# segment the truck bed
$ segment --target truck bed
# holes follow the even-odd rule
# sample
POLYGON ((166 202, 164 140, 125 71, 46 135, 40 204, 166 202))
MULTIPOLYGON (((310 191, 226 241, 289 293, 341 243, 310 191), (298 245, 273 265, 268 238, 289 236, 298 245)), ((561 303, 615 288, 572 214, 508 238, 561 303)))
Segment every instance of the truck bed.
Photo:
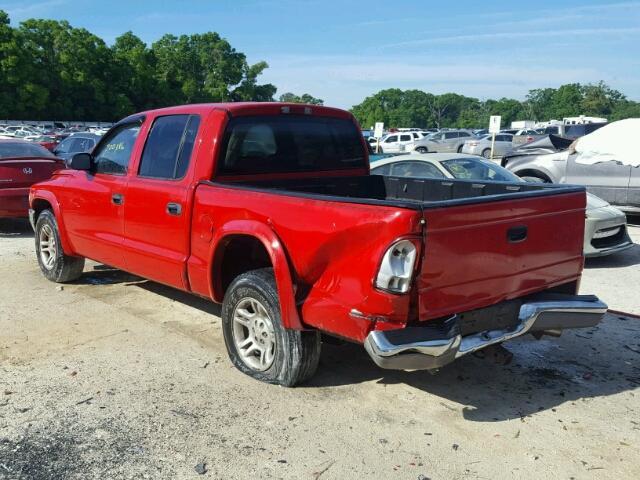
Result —
POLYGON ((579 186, 548 184, 491 182, 445 179, 427 179, 373 175, 362 176, 313 178, 276 180, 258 180, 219 184, 252 190, 263 190, 281 194, 353 203, 376 204, 421 210, 448 206, 463 205, 578 192, 584 192, 586 188, 579 186))
POLYGON ((382 328, 383 320, 393 323, 411 318, 415 321, 425 321, 486 307, 546 290, 561 288, 575 291, 582 267, 582 233, 584 226, 585 192, 583 187, 557 185, 401 178, 373 176, 239 182, 206 182, 199 191, 196 214, 209 203, 218 205, 218 221, 224 223, 226 205, 232 211, 243 210, 245 218, 270 224, 287 249, 296 277, 302 286, 298 292, 303 322, 345 335, 342 326, 353 309, 364 318, 377 320, 363 323, 358 330, 345 336, 361 341, 369 328, 382 328), (402 302, 402 297, 369 292, 383 249, 396 239, 406 234, 422 236, 424 246, 415 280, 417 294, 412 304, 402 302), (346 280, 344 271, 357 272, 358 281, 346 280))

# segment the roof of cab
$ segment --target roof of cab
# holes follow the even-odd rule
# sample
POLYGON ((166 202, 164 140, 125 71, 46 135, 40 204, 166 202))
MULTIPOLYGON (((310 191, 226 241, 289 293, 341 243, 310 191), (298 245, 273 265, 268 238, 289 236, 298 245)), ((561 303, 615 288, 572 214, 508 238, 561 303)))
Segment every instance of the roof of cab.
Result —
POLYGON ((214 110, 223 110, 232 116, 293 114, 330 116, 339 118, 352 119, 353 117, 350 112, 340 109, 329 107, 305 104, 274 102, 229 102, 225 103, 215 103, 191 104, 168 107, 141 112, 128 116, 125 120, 152 114, 156 116, 159 114, 165 115, 187 113, 207 113, 214 110))

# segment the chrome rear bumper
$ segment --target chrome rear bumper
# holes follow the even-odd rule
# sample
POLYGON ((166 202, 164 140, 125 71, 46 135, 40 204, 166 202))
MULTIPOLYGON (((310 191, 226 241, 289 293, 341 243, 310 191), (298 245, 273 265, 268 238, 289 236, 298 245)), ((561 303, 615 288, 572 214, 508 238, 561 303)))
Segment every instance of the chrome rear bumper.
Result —
POLYGON ((383 368, 407 370, 422 369, 437 369, 466 354, 471 353, 491 345, 503 342, 530 332, 536 332, 591 327, 599 323, 609 307, 594 296, 583 295, 544 294, 532 298, 520 307, 517 323, 510 329, 488 330, 462 337, 456 316, 440 323, 438 326, 430 325, 393 330, 370 332, 364 343, 365 349, 377 365, 383 368))

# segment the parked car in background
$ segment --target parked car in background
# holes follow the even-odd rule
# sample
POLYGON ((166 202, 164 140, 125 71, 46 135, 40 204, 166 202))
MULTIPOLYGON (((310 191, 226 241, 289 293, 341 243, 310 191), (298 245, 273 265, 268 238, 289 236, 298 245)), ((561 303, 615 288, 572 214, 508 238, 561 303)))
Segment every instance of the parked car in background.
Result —
MULTIPOLYGON (((588 191, 625 211, 632 212, 640 212, 640 159, 637 146, 637 137, 640 130, 640 119, 628 119, 610 123, 573 142, 553 135, 522 146, 504 155, 500 164, 519 176, 532 180, 551 183, 564 183, 585 185, 588 191)), ((572 127, 583 126, 587 127, 598 124, 572 125, 572 127)))
POLYGON ((453 130, 451 131, 447 131, 435 133, 417 141, 409 150, 413 150, 419 153, 442 152, 461 152, 464 142, 469 139, 473 138, 473 134, 469 131, 463 130, 453 130))
POLYGON ((36 135, 34 136, 30 136, 23 138, 27 141, 38 144, 46 148, 47 150, 52 151, 55 149, 58 144, 58 140, 55 136, 47 135, 36 135))
POLYGON ((28 217, 28 202, 29 188, 35 183, 49 179, 54 171, 64 168, 64 163, 45 148, 37 144, 18 139, 5 139, 0 141, 0 217, 28 217))
MULTIPOLYGON (((492 135, 486 135, 482 137, 466 140, 461 150, 462 153, 474 155, 480 155, 487 159, 491 158, 492 135)), ((500 133, 495 135, 493 158, 499 158, 512 149, 512 143, 513 135, 500 133)))
MULTIPOLYGON (((384 136, 380 141, 380 146, 379 153, 394 153, 408 151, 413 145, 419 137, 416 132, 397 132, 384 136)), ((376 143, 377 142, 372 143, 375 149, 376 143)))
POLYGON ((26 126, 22 125, 18 126, 10 126, 6 127, 5 131, 5 135, 8 135, 17 138, 23 138, 29 136, 37 135, 41 133, 37 130, 33 128, 26 126))
MULTIPOLYGON (((435 154, 428 155, 403 155, 382 159, 371 164, 371 174, 405 177, 428 178, 453 178, 463 180, 501 182, 526 182, 508 170, 478 156, 454 154, 435 154)), ((633 243, 627 231, 625 214, 602 199, 591 194, 587 194, 587 201, 583 252, 586 257, 605 256, 625 250, 631 247, 633 243)))
POLYGON ((607 124, 608 123, 590 123, 586 124, 576 124, 566 125, 562 124, 558 125, 551 125, 544 128, 535 130, 526 134, 516 134, 513 140, 514 146, 518 146, 524 144, 532 142, 550 135, 555 135, 570 139, 576 139, 593 132, 607 124))
POLYGON ((65 161, 70 159, 75 153, 88 152, 92 150, 100 139, 100 135, 88 133, 74 133, 66 138, 56 146, 53 152, 54 154, 65 161))

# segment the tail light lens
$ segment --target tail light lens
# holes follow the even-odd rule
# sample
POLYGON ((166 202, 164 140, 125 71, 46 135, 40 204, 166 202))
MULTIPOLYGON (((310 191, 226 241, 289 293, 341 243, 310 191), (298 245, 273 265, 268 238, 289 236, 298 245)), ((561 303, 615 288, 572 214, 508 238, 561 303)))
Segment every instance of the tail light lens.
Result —
POLYGON ((417 253, 417 249, 413 242, 406 240, 400 240, 389 247, 383 257, 375 282, 376 287, 388 291, 395 293, 405 293, 409 291, 416 261, 417 253))

